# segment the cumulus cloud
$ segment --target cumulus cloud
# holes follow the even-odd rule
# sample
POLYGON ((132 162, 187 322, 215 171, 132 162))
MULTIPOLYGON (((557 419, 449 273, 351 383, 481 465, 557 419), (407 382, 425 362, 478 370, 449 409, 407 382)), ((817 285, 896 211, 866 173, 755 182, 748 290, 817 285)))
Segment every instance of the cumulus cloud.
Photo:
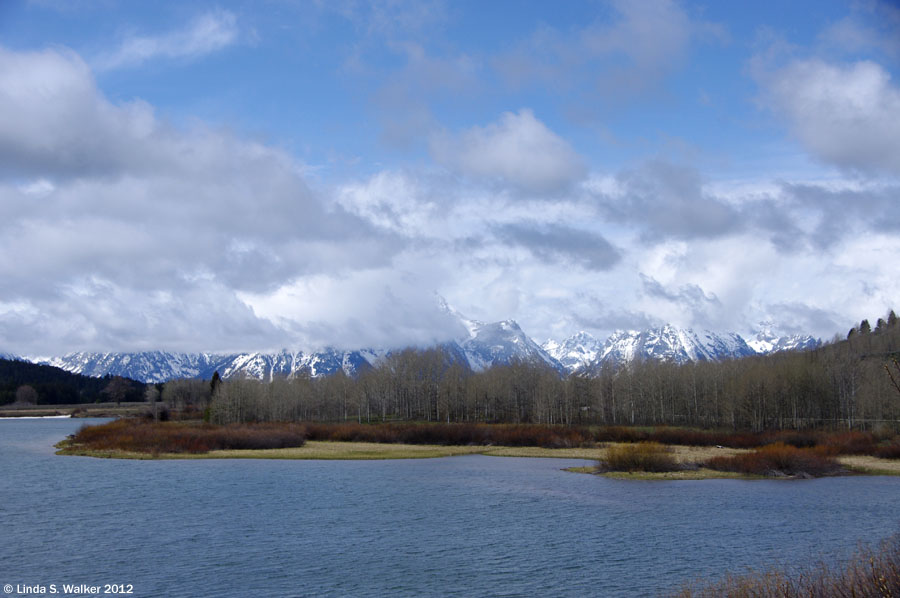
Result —
POLYGON ((42 52, 18 53, 0 48, 0 77, 4 82, 0 98, 0 172, 25 174, 51 173, 55 176, 92 173, 101 174, 120 169, 124 161, 133 163, 154 161, 158 158, 139 151, 148 145, 140 142, 152 134, 155 123, 151 109, 140 101, 114 107, 99 94, 89 68, 77 54, 65 51, 47 50, 42 52))
POLYGON ((619 251, 601 236, 591 232, 557 224, 512 223, 496 227, 495 232, 502 241, 525 248, 540 260, 552 263, 573 263, 590 270, 608 270, 617 264, 621 258, 619 251))
POLYGON ((165 124, 146 103, 113 104, 96 88, 90 71, 79 57, 65 50, 23 53, 0 50, 0 72, 5 83, 0 98, 0 298, 12 307, 1 317, 6 339, 25 339, 24 322, 33 330, 68 329, 73 322, 84 322, 59 338, 59 350, 143 347, 142 335, 155 339, 159 348, 205 350, 241 346, 245 349, 297 345, 305 340, 259 316, 238 297, 238 293, 268 293, 305 276, 385 266, 400 249, 398 239, 310 190, 302 176, 303 166, 282 151, 203 126, 184 131, 165 124))
POLYGON ((877 63, 868 60, 845 64, 833 64, 816 59, 794 61, 783 67, 770 72, 757 69, 757 77, 762 87, 765 104, 786 121, 792 132, 813 155, 824 161, 846 169, 872 173, 900 174, 900 91, 889 72, 877 63))
POLYGON ((583 178, 587 170, 582 159, 566 141, 557 135, 536 118, 531 110, 523 109, 516 113, 509 112, 502 114, 498 122, 482 127, 475 126, 457 135, 444 133, 433 137, 430 144, 432 154, 436 161, 464 175, 488 181, 496 181, 529 193, 542 194, 561 191, 583 178))
POLYGON ((216 52, 234 43, 239 33, 236 16, 231 11, 217 10, 198 15, 186 28, 155 36, 144 36, 134 35, 126 37, 115 50, 98 58, 93 65, 99 70, 109 70, 139 66, 145 62, 159 58, 170 59, 192 59, 216 52))

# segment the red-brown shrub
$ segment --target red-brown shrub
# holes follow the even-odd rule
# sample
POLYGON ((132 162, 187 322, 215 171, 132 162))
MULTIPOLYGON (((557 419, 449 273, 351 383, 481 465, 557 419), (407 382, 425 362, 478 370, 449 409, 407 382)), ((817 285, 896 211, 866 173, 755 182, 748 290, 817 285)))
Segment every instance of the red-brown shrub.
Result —
POLYGON ((705 466, 715 470, 736 472, 754 475, 801 475, 818 476, 834 474, 841 470, 841 466, 823 450, 811 448, 799 448, 779 442, 759 448, 751 452, 728 457, 724 456, 714 457, 706 462, 705 466))
POLYGON ((874 456, 887 459, 900 459, 900 439, 896 438, 890 443, 877 447, 874 452, 874 456))
POLYGON ((154 423, 138 419, 120 419, 106 424, 82 427, 72 438, 75 443, 92 450, 120 450, 151 453, 203 453, 211 450, 284 448, 301 446, 305 443, 306 433, 305 426, 298 424, 235 424, 224 426, 215 426, 208 424, 192 424, 173 422, 154 423))
POLYGON ((847 432, 833 433, 825 436, 819 444, 824 447, 831 453, 835 455, 843 454, 862 455, 871 455, 875 453, 878 443, 873 434, 859 431, 845 431, 847 432))
POLYGON ((345 423, 307 423, 308 440, 345 441, 388 443, 452 445, 480 445, 535 446, 550 448, 575 447, 593 444, 593 436, 586 429, 575 427, 529 425, 469 424, 407 423, 373 424, 345 423))

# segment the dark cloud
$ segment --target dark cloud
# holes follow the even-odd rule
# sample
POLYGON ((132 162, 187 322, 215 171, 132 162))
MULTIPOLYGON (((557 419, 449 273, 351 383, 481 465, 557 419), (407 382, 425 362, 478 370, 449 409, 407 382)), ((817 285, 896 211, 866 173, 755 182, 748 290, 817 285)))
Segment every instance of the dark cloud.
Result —
POLYGON ((783 252, 797 251, 805 248, 808 244, 805 232, 801 228, 796 221, 796 216, 790 211, 789 202, 779 202, 772 198, 755 201, 743 207, 742 212, 745 216, 747 221, 767 236, 774 247, 783 252))
POLYGON ((900 213, 897 209, 897 200, 900 195, 900 186, 895 185, 855 188, 835 188, 823 185, 782 183, 781 189, 787 203, 805 217, 809 230, 806 234, 810 244, 821 249, 829 248, 845 239, 849 235, 857 235, 861 230, 900 231, 900 213))
POLYGON ((616 178, 621 190, 616 196, 599 195, 595 197, 602 212, 612 220, 635 225, 642 231, 642 236, 648 240, 658 240, 666 238, 691 239, 714 238, 741 231, 746 224, 739 210, 704 191, 701 176, 692 168, 679 166, 659 160, 646 163, 639 168, 623 172, 616 178))
POLYGON ((699 285, 690 283, 681 285, 676 288, 667 287, 654 278, 641 273, 640 277, 644 294, 650 297, 664 300, 678 306, 682 311, 693 315, 693 321, 700 322, 712 322, 717 315, 711 312, 721 310, 722 304, 715 294, 705 292, 699 285))
POLYGON ((615 266, 621 259, 620 251, 600 235, 562 225, 528 223, 526 224, 508 224, 494 228, 494 232, 499 239, 508 244, 524 247, 539 259, 548 262, 574 263, 591 270, 608 270, 615 266))

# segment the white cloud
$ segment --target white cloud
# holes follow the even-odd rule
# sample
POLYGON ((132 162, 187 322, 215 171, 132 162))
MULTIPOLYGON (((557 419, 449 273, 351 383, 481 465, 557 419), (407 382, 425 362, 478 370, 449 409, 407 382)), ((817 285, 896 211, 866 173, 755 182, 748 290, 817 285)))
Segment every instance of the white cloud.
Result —
POLYGON ((339 275, 325 274, 304 277, 271 293, 261 294, 242 293, 241 298, 261 316, 292 332, 295 338, 302 338, 306 347, 333 346, 347 348, 392 348, 408 346, 427 346, 466 336, 466 332, 459 321, 440 308, 434 289, 438 289, 446 272, 431 256, 407 252, 388 267, 356 270, 339 275))
POLYGON ((566 141, 557 135, 536 118, 531 110, 523 109, 516 113, 507 112, 502 114, 498 122, 482 127, 475 126, 457 135, 443 134, 433 136, 430 145, 432 154, 436 161, 464 175, 509 185, 519 190, 536 194, 552 193, 564 190, 585 176, 586 168, 583 160, 566 141))
POLYGON ((861 61, 844 65, 831 64, 817 59, 795 61, 773 72, 758 72, 757 76, 763 88, 767 105, 787 122, 791 130, 809 152, 824 161, 842 168, 866 172, 900 174, 900 89, 892 82, 890 73, 872 61, 861 61))
POLYGON ((268 293, 305 276, 385 266, 400 248, 391 232, 381 232, 310 190, 302 178, 303 166, 282 151, 209 128, 177 129, 159 120, 150 106, 140 102, 114 104, 99 93, 89 70, 78 56, 61 50, 22 54, 0 49, 0 72, 5 83, 0 101, 0 297, 6 303, 27 306, 0 316, 0 335, 18 351, 46 353, 80 349, 118 350, 148 347, 195 350, 272 348, 304 342, 291 331, 256 316, 239 298, 239 293, 268 293))
POLYGON ((435 217, 441 218, 436 202, 426 196, 431 189, 424 189, 418 181, 402 173, 383 171, 362 182, 350 182, 338 188, 336 192, 337 200, 343 208, 358 215, 378 227, 407 236, 418 236, 423 234, 434 234, 429 229, 435 217))
POLYGON ((234 43, 239 33, 236 16, 231 11, 217 10, 197 16, 186 28, 155 36, 143 36, 133 35, 124 39, 117 49, 96 59, 94 66, 100 70, 109 70, 139 66, 145 62, 159 58, 170 59, 184 58, 191 59, 216 52, 234 43))

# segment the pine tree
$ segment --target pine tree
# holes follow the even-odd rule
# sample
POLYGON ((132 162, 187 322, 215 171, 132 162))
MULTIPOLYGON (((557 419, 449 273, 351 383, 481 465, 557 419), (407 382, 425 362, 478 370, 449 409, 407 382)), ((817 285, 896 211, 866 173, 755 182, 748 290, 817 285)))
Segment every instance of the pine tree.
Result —
POLYGON ((898 319, 893 309, 888 313, 887 323, 889 327, 894 327, 897 323, 897 319, 898 319))
POLYGON ((859 332, 862 334, 867 334, 871 332, 871 327, 867 319, 864 319, 860 324, 859 328, 859 332))

